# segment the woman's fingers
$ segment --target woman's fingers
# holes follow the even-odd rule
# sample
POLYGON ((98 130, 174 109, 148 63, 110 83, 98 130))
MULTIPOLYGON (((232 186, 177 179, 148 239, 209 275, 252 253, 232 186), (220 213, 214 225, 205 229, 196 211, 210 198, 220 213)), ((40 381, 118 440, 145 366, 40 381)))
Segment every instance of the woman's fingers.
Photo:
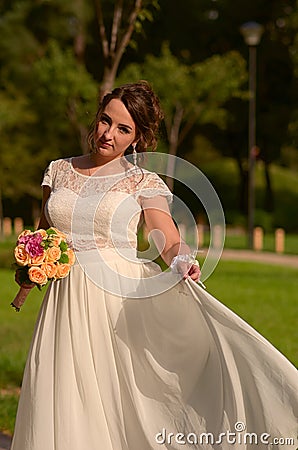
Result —
POLYGON ((195 264, 192 264, 188 271, 184 276, 184 280, 185 279, 189 277, 193 280, 196 281, 198 281, 200 278, 201 273, 199 265, 195 264))

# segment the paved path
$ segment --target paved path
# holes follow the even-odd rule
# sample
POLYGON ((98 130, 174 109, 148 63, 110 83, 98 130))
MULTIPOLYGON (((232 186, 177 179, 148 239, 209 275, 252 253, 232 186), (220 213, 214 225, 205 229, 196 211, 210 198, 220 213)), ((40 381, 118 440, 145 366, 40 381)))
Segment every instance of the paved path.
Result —
MULTIPOLYGON (((298 269, 298 256, 294 255, 289 255, 277 254, 269 252, 258 252, 250 250, 237 250, 225 249, 222 255, 222 259, 227 260, 252 261, 263 263, 293 267, 298 269)), ((5 435, 0 432, 0 450, 9 450, 10 447, 11 439, 9 436, 5 435)))
POLYGON ((1 433, 0 434, 0 450, 9 450, 11 441, 11 438, 8 436, 1 433))
POLYGON ((288 266, 298 268, 298 255, 289 255, 279 254, 268 252, 258 252, 251 250, 238 250, 224 249, 222 256, 222 259, 229 260, 253 261, 257 262, 277 265, 288 266))

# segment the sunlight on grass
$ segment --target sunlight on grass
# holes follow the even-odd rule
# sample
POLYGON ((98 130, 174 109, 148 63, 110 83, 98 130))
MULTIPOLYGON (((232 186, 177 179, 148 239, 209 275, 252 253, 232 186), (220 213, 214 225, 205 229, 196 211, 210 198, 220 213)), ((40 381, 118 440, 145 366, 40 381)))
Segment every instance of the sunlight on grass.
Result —
POLYGON ((206 281, 208 291, 235 312, 257 330, 284 354, 293 364, 298 365, 298 339, 297 318, 298 314, 297 291, 297 269, 287 267, 268 265, 258 263, 227 261, 221 261, 210 279, 206 281))

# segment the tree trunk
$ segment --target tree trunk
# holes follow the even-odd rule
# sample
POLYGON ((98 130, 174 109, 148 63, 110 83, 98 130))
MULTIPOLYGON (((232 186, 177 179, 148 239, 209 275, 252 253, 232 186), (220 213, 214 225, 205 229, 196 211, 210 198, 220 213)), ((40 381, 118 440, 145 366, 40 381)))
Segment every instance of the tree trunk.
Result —
POLYGON ((266 186, 264 204, 264 210, 270 212, 274 211, 274 195, 272 187, 270 172, 269 167, 269 163, 265 161, 264 162, 264 167, 266 186))
POLYGON ((248 210, 248 172, 247 168, 245 168, 241 159, 242 158, 236 158, 237 166, 239 171, 240 179, 240 184, 238 202, 239 207, 240 211, 244 214, 247 214, 248 210))
POLYGON ((100 0, 95 0, 95 5, 101 43, 104 63, 104 73, 102 82, 100 88, 99 95, 100 101, 106 93, 112 90, 117 73, 118 68, 125 50, 129 43, 133 32, 135 28, 135 24, 139 13, 141 9, 143 0, 134 0, 134 4, 128 18, 127 22, 121 30, 121 24, 123 16, 123 0, 118 0, 114 2, 114 12, 110 38, 108 38, 103 16, 102 1, 100 0))
MULTIPOLYGON (((76 56, 78 63, 83 65, 85 64, 85 60, 86 40, 83 20, 79 18, 83 16, 83 10, 84 6, 83 1, 85 0, 76 0, 76 6, 78 17, 78 23, 77 30, 76 34, 74 38, 74 52, 76 56)), ((82 124, 77 120, 75 104, 70 104, 69 116, 72 123, 80 137, 80 144, 83 154, 87 154, 89 150, 87 140, 88 131, 87 127, 82 124)))
POLYGON ((175 112, 171 126, 167 129, 169 140, 169 153, 172 157, 168 159, 167 167, 167 171, 166 182, 170 190, 173 191, 174 186, 175 158, 177 153, 179 138, 179 133, 184 111, 184 110, 180 104, 177 104, 175 112))
POLYGON ((34 199, 32 199, 32 216, 33 224, 35 227, 40 218, 40 212, 41 214, 40 206, 40 202, 38 200, 34 199))
POLYGON ((105 65, 104 71, 103 78, 102 82, 100 86, 99 97, 101 101, 104 96, 104 95, 111 91, 113 89, 116 76, 118 67, 114 63, 112 67, 105 65))
POLYGON ((0 187, 0 240, 2 240, 4 235, 3 232, 3 206, 2 191, 0 187))

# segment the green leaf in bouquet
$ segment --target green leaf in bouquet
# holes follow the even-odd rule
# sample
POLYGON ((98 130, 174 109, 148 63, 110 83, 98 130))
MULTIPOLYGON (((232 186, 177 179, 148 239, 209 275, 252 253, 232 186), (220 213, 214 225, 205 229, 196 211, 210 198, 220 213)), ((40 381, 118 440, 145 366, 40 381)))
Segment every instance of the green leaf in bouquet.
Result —
POLYGON ((59 258, 59 263, 64 264, 70 263, 69 262, 69 258, 67 254, 66 253, 62 253, 60 259, 59 258))
POLYGON ((64 252, 68 249, 68 246, 66 242, 65 241, 61 241, 60 245, 59 246, 61 251, 64 252))
POLYGON ((43 240, 41 244, 44 249, 47 250, 50 246, 50 241, 47 240, 43 240))
POLYGON ((51 228, 50 228, 46 230, 46 233, 49 235, 56 235, 57 234, 56 231, 51 228))

